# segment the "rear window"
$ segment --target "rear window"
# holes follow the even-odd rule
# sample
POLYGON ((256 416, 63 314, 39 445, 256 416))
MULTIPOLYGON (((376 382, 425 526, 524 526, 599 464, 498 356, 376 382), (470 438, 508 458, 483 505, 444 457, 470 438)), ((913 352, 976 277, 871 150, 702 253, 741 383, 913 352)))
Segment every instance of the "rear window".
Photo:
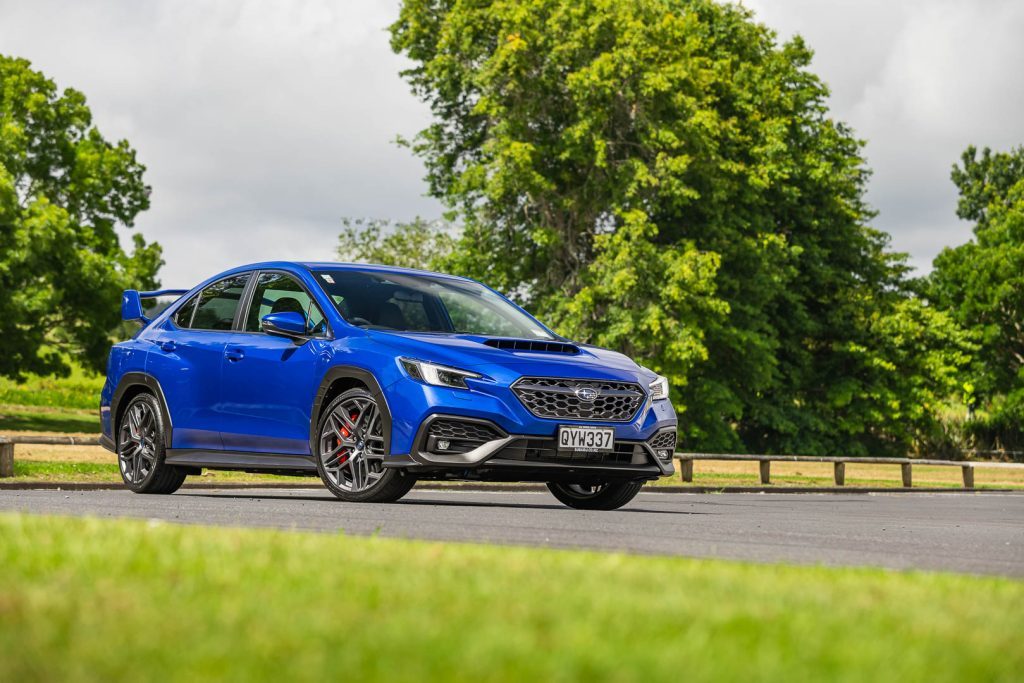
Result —
POLYGON ((232 329, 235 316, 250 274, 242 274, 221 280, 206 287, 180 310, 174 320, 179 327, 192 329, 228 331, 232 329))

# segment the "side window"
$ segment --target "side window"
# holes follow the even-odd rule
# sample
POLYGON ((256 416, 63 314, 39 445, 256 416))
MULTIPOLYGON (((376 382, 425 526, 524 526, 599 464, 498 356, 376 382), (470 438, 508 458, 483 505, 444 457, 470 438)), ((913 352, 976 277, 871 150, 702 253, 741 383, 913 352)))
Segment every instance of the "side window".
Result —
POLYGON ((261 331, 261 319, 270 313, 293 312, 301 314, 305 318, 308 314, 307 327, 314 334, 324 333, 326 329, 325 319, 319 307, 311 301, 310 297, 298 282, 292 277, 282 273, 266 272, 259 276, 246 319, 245 330, 251 332, 261 331))
POLYGON ((191 329, 218 330, 232 330, 233 320, 250 274, 244 274, 225 279, 212 284, 207 287, 198 295, 196 306, 191 325, 191 329))
POLYGON ((195 295, 180 308, 174 315, 174 322, 176 326, 183 329, 187 329, 191 327, 196 303, 199 299, 199 295, 195 295))

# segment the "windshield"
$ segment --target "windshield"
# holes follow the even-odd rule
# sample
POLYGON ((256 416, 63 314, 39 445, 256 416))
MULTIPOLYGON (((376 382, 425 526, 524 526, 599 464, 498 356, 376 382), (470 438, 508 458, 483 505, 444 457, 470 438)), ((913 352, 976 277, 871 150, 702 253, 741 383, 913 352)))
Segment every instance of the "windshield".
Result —
POLYGON ((524 313, 487 288, 475 283, 424 275, 413 276, 395 273, 348 270, 315 271, 317 279, 344 319, 351 324, 364 328, 429 333, 455 333, 550 340, 555 338, 524 313))

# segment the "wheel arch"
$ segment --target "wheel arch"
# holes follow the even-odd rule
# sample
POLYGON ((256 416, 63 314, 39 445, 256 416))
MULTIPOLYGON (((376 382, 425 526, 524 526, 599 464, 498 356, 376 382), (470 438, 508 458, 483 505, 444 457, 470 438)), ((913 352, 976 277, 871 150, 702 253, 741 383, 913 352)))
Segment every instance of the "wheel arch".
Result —
POLYGON ((172 445, 173 424, 164 393, 158 380, 151 375, 141 372, 128 372, 123 375, 114 392, 111 401, 112 434, 115 445, 122 415, 125 408, 134 397, 141 393, 148 393, 154 396, 159 404, 164 428, 163 440, 165 448, 170 449, 172 445))
POLYGON ((385 454, 390 455, 392 425, 391 411, 380 385, 375 376, 367 370, 356 366, 334 366, 326 372, 321 382, 312 406, 309 437, 311 453, 315 455, 316 449, 317 430, 319 425, 322 409, 343 392, 353 388, 364 388, 372 394, 381 410, 381 415, 385 454))

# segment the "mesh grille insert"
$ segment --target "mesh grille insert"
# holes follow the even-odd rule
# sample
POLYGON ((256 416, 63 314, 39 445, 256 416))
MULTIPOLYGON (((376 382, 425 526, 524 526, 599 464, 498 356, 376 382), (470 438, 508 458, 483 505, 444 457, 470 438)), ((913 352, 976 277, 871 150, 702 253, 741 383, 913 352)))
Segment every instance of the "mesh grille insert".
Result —
POLYGON ((649 465, 649 458, 640 444, 628 442, 616 442, 612 452, 582 452, 558 450, 555 439, 549 438, 522 438, 514 441, 500 451, 496 457, 503 459, 536 462, 566 464, 580 463, 586 464, 623 465, 649 465))
POLYGON ((647 442, 654 451, 668 449, 674 451, 676 446, 677 436, 675 430, 666 430, 656 434, 647 442))
POLYGON ((464 422, 460 420, 442 419, 431 422, 426 435, 451 442, 444 452, 467 453, 482 443, 502 438, 502 434, 494 427, 478 422, 464 422))
POLYGON ((645 395, 639 384, 614 381, 541 378, 530 377, 521 379, 513 385, 513 390, 521 402, 533 415, 543 418, 556 418, 599 421, 627 421, 635 415, 645 400, 645 395))

